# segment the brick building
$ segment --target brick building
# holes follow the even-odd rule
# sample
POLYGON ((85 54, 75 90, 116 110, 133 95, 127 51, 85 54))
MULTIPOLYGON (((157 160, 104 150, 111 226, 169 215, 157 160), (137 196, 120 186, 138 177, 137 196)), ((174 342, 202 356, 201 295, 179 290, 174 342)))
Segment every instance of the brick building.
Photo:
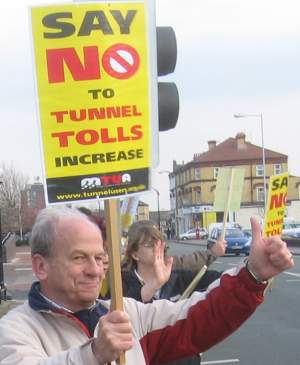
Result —
POLYGON ((41 209, 45 208, 45 200, 44 189, 43 184, 37 182, 33 184, 27 184, 25 188, 21 193, 21 216, 23 231, 25 232, 32 229, 31 228, 38 213, 41 209))
MULTIPOLYGON (((245 133, 238 133, 235 138, 229 138, 218 144, 214 141, 208 141, 208 151, 194 154, 193 160, 186 163, 178 164, 173 160, 173 171, 169 175, 171 207, 173 220, 176 224, 179 233, 197 225, 203 226, 207 225, 207 217, 213 209, 214 195, 217 181, 218 170, 223 167, 237 167, 245 169, 244 182, 242 196, 241 209, 235 218, 240 217, 242 226, 249 221, 249 215, 254 214, 263 217, 264 209, 264 184, 263 182, 264 172, 262 160, 262 148, 247 141, 245 133), (244 218, 241 217, 247 211, 244 218)), ((265 148, 266 181, 268 182, 270 176, 288 171, 288 156, 265 148)), ((300 177, 290 175, 289 179, 288 200, 288 206, 295 202, 300 202, 300 177)), ((223 217, 223 212, 215 213, 215 221, 222 221, 223 217)))

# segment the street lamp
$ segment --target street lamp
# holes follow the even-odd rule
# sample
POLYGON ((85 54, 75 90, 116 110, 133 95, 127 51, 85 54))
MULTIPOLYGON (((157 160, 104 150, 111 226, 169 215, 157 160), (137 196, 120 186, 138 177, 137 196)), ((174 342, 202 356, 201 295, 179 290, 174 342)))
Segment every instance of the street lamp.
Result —
MULTIPOLYGON (((6 289, 4 281, 4 253, 2 243, 2 228, 1 211, 1 207, 0 209, 0 304, 2 300, 2 299, 6 300, 6 289)), ((1 175, 0 178, 0 187, 3 183, 1 180, 1 175)))
POLYGON ((161 226, 160 211, 160 205, 159 198, 160 194, 158 190, 157 189, 152 187, 152 190, 156 192, 157 196, 157 201, 158 217, 158 228, 160 232, 161 226))
MULTIPOLYGON (((178 210, 177 194, 177 190, 176 177, 174 173, 174 182, 175 200, 175 225, 176 237, 179 237, 179 233, 178 210)), ((167 170, 163 170, 158 172, 159 174, 166 173, 169 175, 173 173, 172 171, 167 170)))
POLYGON ((264 203, 265 213, 266 211, 266 201, 267 197, 266 178, 266 164, 265 157, 264 138, 263 119, 263 115, 262 113, 250 114, 245 114, 239 113, 237 114, 233 114, 234 118, 244 118, 251 117, 260 118, 261 134, 262 153, 263 167, 263 174, 264 194, 264 203))

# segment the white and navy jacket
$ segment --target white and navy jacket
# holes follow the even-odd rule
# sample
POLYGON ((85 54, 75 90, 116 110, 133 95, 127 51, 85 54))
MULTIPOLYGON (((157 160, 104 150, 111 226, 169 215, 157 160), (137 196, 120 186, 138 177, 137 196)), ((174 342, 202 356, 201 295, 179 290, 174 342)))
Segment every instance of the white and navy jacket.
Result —
MULTIPOLYGON (((263 300, 265 285, 255 283, 244 267, 232 269, 226 272, 203 293, 195 292, 189 299, 175 303, 165 300, 158 300, 152 303, 144 304, 129 298, 124 298, 124 309, 129 315, 132 325, 135 342, 133 348, 126 352, 126 365, 157 365, 205 351, 228 336, 238 328, 247 320, 263 300)), ((98 301, 96 306, 90 309, 91 313, 71 313, 53 306, 40 295, 36 282, 29 293, 29 300, 22 305, 11 311, 0 320, 0 364, 15 365, 98 365, 91 349, 91 339, 97 332, 97 324, 98 318, 106 313, 110 305, 109 301, 98 301)))

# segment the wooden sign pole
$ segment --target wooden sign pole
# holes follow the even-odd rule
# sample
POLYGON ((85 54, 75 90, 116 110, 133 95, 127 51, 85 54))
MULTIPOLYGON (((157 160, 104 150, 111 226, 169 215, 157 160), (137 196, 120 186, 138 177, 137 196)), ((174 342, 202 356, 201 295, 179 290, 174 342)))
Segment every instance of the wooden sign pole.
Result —
MULTIPOLYGON (((109 262, 111 301, 110 310, 123 310, 123 294, 122 290, 121 267, 120 244, 121 240, 120 231, 120 220, 119 203, 119 199, 109 199, 105 201, 105 218, 107 234, 107 242, 109 257, 109 262)), ((122 353, 118 361, 120 365, 125 365, 125 353, 122 353)))
POLYGON ((197 274, 189 285, 179 299, 180 300, 187 299, 191 294, 194 290, 200 280, 205 273, 207 269, 207 267, 208 266, 204 265, 197 274))
POLYGON ((226 227, 227 219, 230 205, 231 201, 232 191, 234 175, 234 169, 231 168, 230 173, 230 178, 228 188, 227 195, 225 203, 224 215, 223 220, 223 225, 221 234, 220 239, 223 240, 224 240, 226 227))

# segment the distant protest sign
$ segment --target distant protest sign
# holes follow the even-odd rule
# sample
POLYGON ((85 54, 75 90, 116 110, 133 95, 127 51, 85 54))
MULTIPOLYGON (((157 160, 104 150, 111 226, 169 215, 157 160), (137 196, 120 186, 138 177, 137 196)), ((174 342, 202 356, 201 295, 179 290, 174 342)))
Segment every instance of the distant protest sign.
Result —
POLYGON ((268 237, 276 235, 281 235, 283 227, 288 187, 288 173, 282 173, 284 174, 277 175, 270 177, 269 188, 268 192, 267 207, 265 216, 264 231, 264 236, 268 237))
POLYGON ((149 190, 149 172, 152 162, 152 119, 155 108, 152 104, 154 90, 151 79, 152 63, 149 40, 150 27, 149 13, 143 1, 135 2, 100 1, 96 3, 84 3, 31 8, 31 17, 40 123, 47 198, 48 203, 57 203, 99 198, 111 198, 149 190))
POLYGON ((228 207, 228 211, 239 211, 242 197, 242 193, 244 181, 244 176, 245 170, 242 168, 220 168, 218 172, 217 185, 216 184, 214 203, 214 211, 226 211, 226 207, 228 207))
POLYGON ((244 172, 245 172, 243 168, 220 168, 218 173, 217 184, 215 192, 214 205, 214 211, 224 211, 223 220, 223 225, 220 238, 224 239, 227 220, 229 212, 239 211, 242 197, 243 184, 244 180, 244 172))

